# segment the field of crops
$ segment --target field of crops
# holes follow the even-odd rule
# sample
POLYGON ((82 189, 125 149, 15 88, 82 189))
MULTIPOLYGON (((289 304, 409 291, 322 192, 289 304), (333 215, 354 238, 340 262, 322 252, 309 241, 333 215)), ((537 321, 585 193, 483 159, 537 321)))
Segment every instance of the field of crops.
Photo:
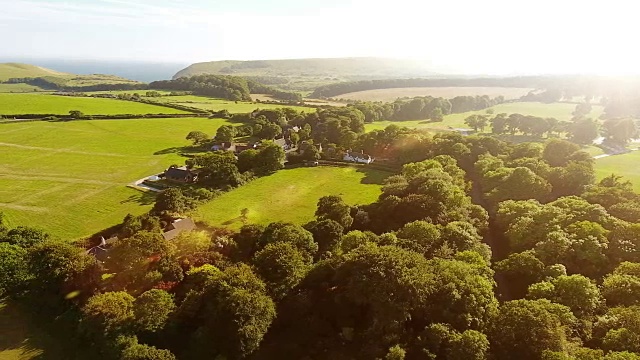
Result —
POLYGON ((295 109, 299 111, 311 112, 315 112, 314 108, 273 104, 265 104, 253 102, 234 101, 221 99, 217 99, 206 97, 191 95, 187 95, 183 96, 167 96, 152 98, 152 101, 178 104, 207 110, 218 111, 225 109, 232 113, 245 113, 250 112, 258 108, 263 109, 270 109, 286 107, 295 109))
POLYGON ((466 96, 487 95, 491 97, 503 96, 507 99, 517 99, 529 93, 533 89, 525 88, 484 87, 417 87, 413 88, 401 88, 379 89, 369 90, 349 93, 340 95, 334 97, 337 98, 354 100, 391 102, 399 98, 407 97, 430 96, 435 97, 452 98, 458 96, 466 96))
POLYGON ((313 219, 317 202, 324 195, 342 195, 344 200, 350 204, 367 204, 375 201, 381 193, 381 184, 389 173, 374 170, 336 167, 315 167, 313 168, 299 168, 279 171, 271 176, 260 178, 244 186, 227 193, 204 205, 198 210, 197 218, 213 226, 227 226, 231 228, 238 228, 243 225, 240 219, 241 210, 248 209, 248 223, 266 224, 276 221, 284 221, 302 224, 313 219))
POLYGON ((0 96, 0 115, 17 114, 67 114, 73 110, 78 110, 86 114, 93 115, 102 114, 106 115, 125 114, 184 114, 188 112, 171 108, 129 101, 102 98, 59 96, 50 94, 16 94, 2 93, 0 96))
MULTIPOLYGON (((547 118, 552 117, 562 121, 569 121, 572 117, 572 113, 577 105, 568 103, 554 103, 550 104, 534 102, 516 102, 500 104, 491 108, 495 114, 504 113, 510 114, 515 113, 547 118)), ((464 122, 464 119, 473 114, 486 114, 486 110, 446 115, 443 122, 432 122, 428 120, 394 121, 380 121, 365 125, 366 131, 372 131, 378 129, 382 129, 391 124, 395 124, 411 128, 422 129, 447 130, 454 128, 469 128, 464 122)), ((603 106, 593 106, 593 111, 587 116, 597 118, 603 113, 603 106)), ((490 131, 490 127, 486 127, 485 131, 490 131)))
POLYGON ((228 123, 222 119, 182 118, 170 119, 100 120, 56 123, 42 122, 32 122, 0 125, 0 211, 4 213, 10 226, 31 225, 40 227, 62 239, 70 240, 91 234, 120 222, 127 213, 141 214, 149 209, 155 198, 125 186, 131 182, 162 171, 172 164, 183 164, 185 159, 177 154, 190 143, 184 138, 191 130, 199 130, 213 135, 218 127, 228 123))

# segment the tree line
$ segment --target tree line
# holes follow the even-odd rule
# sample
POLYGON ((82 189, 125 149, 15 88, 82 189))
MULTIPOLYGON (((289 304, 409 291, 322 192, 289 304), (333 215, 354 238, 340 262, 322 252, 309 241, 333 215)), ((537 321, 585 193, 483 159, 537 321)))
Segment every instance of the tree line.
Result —
POLYGON ((70 86, 66 84, 67 79, 61 79, 53 77, 40 77, 36 78, 12 78, 5 81, 4 83, 11 84, 25 83, 34 86, 40 87, 47 90, 69 91, 78 92, 108 91, 127 90, 144 90, 148 88, 147 84, 141 83, 123 83, 107 84, 109 83, 80 86, 70 86))

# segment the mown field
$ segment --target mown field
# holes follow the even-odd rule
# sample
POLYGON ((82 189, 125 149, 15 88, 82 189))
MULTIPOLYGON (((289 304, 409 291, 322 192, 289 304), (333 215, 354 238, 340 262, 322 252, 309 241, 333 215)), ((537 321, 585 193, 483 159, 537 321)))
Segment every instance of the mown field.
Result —
POLYGON ((235 101, 191 95, 185 95, 183 96, 166 96, 154 98, 150 98, 154 101, 158 102, 171 103, 198 108, 206 110, 217 111, 225 109, 232 113, 245 113, 250 112, 258 108, 263 109, 270 109, 287 107, 295 109, 299 111, 311 112, 315 112, 315 108, 296 106, 292 106, 273 104, 265 104, 254 102, 249 102, 235 101))
POLYGON ((640 192, 640 167, 638 166, 640 163, 640 151, 632 151, 632 152, 624 154, 610 156, 598 159, 596 161, 595 169, 598 180, 603 178, 612 174, 620 175, 633 183, 636 192, 640 192))
POLYGON ((79 110, 85 114, 94 115, 101 114, 105 115, 126 114, 186 114, 187 112, 171 108, 129 101, 100 98, 60 96, 48 94, 20 94, 0 93, 0 115, 17 114, 67 114, 73 110, 79 110))
POLYGON ((184 138, 189 131, 198 130, 214 135, 218 127, 228 123, 223 119, 181 118, 170 119, 100 120, 50 123, 46 122, 31 122, 0 125, 0 211, 4 212, 10 226, 29 225, 41 227, 60 239, 71 240, 92 234, 120 222, 127 213, 139 214, 148 210, 155 197, 125 186, 136 180, 162 171, 172 164, 183 164, 185 159, 177 154, 190 143, 184 138))
POLYGON ((381 193, 381 185, 384 179, 391 174, 381 171, 348 167, 315 167, 313 168, 298 168, 280 171, 270 176, 260 178, 244 186, 224 194, 199 208, 196 215, 198 219, 213 226, 226 226, 237 229, 243 225, 240 216, 242 209, 248 209, 248 223, 267 224, 276 221, 283 221, 303 224, 313 219, 318 200, 324 195, 342 195, 344 200, 350 204, 367 204, 375 201, 381 193))
POLYGON ((355 92, 335 96, 335 98, 368 101, 376 101, 391 102, 399 98, 406 97, 431 96, 435 97, 452 98, 458 96, 466 96, 487 95, 491 97, 503 96, 507 99, 517 99, 529 93, 533 89, 527 88, 484 87, 416 87, 414 88, 400 88, 378 89, 355 92))
MULTIPOLYGON (((577 105, 568 103, 553 103, 549 104, 534 102, 516 102, 500 104, 491 108, 495 114, 504 113, 510 114, 515 113, 540 117, 553 117, 559 120, 569 121, 572 117, 572 113, 577 105)), ((443 122, 432 122, 428 120, 394 121, 380 121, 365 125, 366 131, 371 131, 379 129, 383 129, 390 124, 395 124, 412 128, 422 129, 449 130, 455 128, 469 128, 464 122, 464 119, 473 114, 486 114, 487 109, 484 110, 446 115, 443 122)), ((597 118, 603 113, 603 106, 594 105, 592 112, 587 116, 597 118)), ((485 131, 490 131, 490 127, 486 127, 485 131)))

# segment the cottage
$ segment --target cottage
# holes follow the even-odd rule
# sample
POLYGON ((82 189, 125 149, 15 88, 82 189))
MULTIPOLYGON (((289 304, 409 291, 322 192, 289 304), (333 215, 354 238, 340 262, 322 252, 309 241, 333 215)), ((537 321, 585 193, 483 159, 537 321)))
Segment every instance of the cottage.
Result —
POLYGON ((194 230, 196 226, 193 220, 189 218, 183 219, 178 219, 171 223, 163 234, 163 237, 167 240, 171 240, 178 236, 181 232, 188 232, 194 230))
POLYGON ((197 181, 198 174, 197 170, 193 170, 189 169, 185 166, 181 167, 172 167, 165 171, 164 176, 166 180, 175 182, 186 183, 192 183, 197 181))
POLYGON ((242 152, 243 151, 251 149, 256 149, 257 147, 258 146, 254 143, 239 143, 235 145, 235 153, 238 154, 242 152))
POLYGON ((230 151, 235 152, 236 150, 236 145, 230 142, 220 142, 222 143, 217 143, 212 146, 211 149, 213 151, 230 151))
POLYGON ((375 160, 370 155, 364 154, 364 152, 359 153, 357 152, 349 151, 344 155, 343 160, 346 161, 368 164, 372 163, 375 160))
POLYGON ((105 261, 108 257, 109 250, 110 246, 118 240, 118 236, 114 236, 107 239, 101 236, 101 243, 98 245, 89 249, 86 253, 89 255, 93 255, 98 261, 105 261))

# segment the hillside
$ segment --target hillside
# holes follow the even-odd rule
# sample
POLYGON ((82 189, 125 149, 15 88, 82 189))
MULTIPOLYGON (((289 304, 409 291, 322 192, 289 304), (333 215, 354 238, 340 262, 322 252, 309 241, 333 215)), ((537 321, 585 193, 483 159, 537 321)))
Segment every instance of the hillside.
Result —
POLYGON ((285 89, 311 89, 319 85, 339 81, 363 79, 397 77, 414 77, 434 75, 427 64, 416 60, 408 60, 377 58, 317 58, 313 59, 294 59, 241 61, 231 60, 207 62, 193 64, 177 73, 173 79, 201 74, 216 74, 261 77, 261 82, 269 84, 269 78, 274 77, 287 78, 289 82, 281 83, 282 79, 278 80, 279 84, 272 84, 285 89))
POLYGON ((60 77, 64 77, 72 75, 69 74, 33 65, 17 63, 0 63, 0 81, 5 81, 11 78, 40 77, 49 76, 60 77))

